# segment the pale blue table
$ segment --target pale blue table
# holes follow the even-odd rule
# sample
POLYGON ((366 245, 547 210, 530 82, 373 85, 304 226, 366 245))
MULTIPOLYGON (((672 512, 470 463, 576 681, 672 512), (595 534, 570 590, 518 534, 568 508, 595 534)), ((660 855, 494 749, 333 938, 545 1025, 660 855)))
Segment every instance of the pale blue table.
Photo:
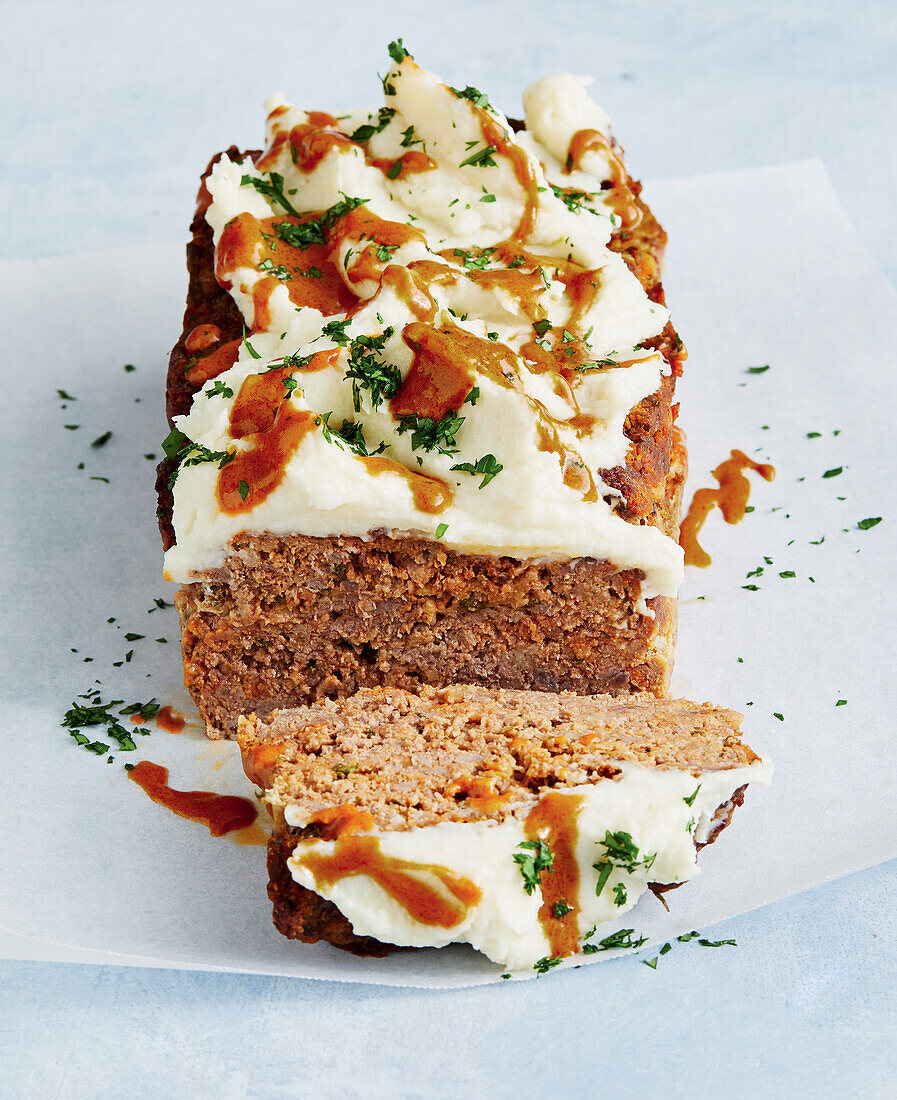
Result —
MULTIPOLYGON (((636 173, 648 179, 821 156, 868 247, 892 281, 897 281, 897 144, 897 19, 892 0, 740 2, 470 2, 313 5, 299 2, 60 3, 4 4, 3 256, 44 255, 183 237, 197 171, 212 151, 231 143, 256 144, 262 98, 279 87, 298 102, 330 106, 325 88, 343 87, 345 106, 371 101, 385 42, 401 34, 422 62, 451 81, 487 87, 496 102, 512 106, 526 82, 547 71, 592 73, 598 97, 618 124, 636 173)), ((894 1095, 897 1066, 897 934, 894 862, 717 926, 713 936, 738 939, 738 949, 679 945, 653 971, 631 959, 522 984, 440 993, 245 976, 28 963, 0 963, 0 1096, 20 1097, 464 1096, 881 1097, 894 1095)))

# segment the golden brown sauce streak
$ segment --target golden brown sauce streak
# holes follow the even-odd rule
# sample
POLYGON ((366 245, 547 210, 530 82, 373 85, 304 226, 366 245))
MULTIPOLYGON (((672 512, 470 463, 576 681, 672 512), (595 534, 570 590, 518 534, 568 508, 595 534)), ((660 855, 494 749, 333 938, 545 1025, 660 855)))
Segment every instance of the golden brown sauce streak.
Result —
POLYGON ((427 324, 414 322, 405 326, 402 333, 404 341, 413 352, 413 361, 400 389, 390 401, 390 410, 394 417, 414 415, 440 421, 446 414, 459 410, 474 384, 474 377, 466 361, 457 354, 457 342, 449 335, 427 324))
POLYGON ((212 836, 220 837, 228 833, 251 825, 257 818, 257 808, 248 799, 202 791, 178 791, 168 785, 168 769, 144 759, 128 772, 129 778, 142 788, 153 801, 169 809, 180 817, 207 825, 212 836))
POLYGON ((412 264, 407 268, 394 264, 388 265, 380 278, 380 286, 391 288, 402 303, 421 321, 433 321, 437 308, 436 303, 428 289, 428 280, 416 270, 418 264, 412 264))
POLYGON ((403 154, 398 158, 375 158, 368 161, 372 166, 380 169, 392 179, 402 180, 411 174, 426 172, 438 168, 437 162, 421 151, 412 150, 403 154), (401 166, 395 171, 396 162, 401 166))
POLYGON ((582 129, 573 135, 570 142, 565 168, 567 173, 580 166, 584 155, 590 151, 603 151, 607 155, 611 174, 610 205, 614 212, 620 219, 623 228, 628 229, 637 226, 642 219, 642 211, 636 203, 628 182, 627 172, 620 157, 614 150, 610 141, 598 131, 593 129, 582 129))
POLYGON ((191 365, 185 372, 185 377, 190 384, 198 387, 229 369, 237 362, 241 340, 236 339, 227 342, 214 349, 208 354, 191 365))
MULTIPOLYGON (((258 431, 245 433, 253 444, 250 449, 237 452, 234 458, 218 471, 217 498, 222 511, 230 515, 238 515, 249 511, 264 501, 280 484, 284 477, 287 464, 303 439, 316 425, 316 415, 306 410, 295 410, 288 401, 282 401, 277 407, 269 424, 258 431)), ((270 405, 264 412, 259 405, 259 419, 267 420, 271 413, 270 405)), ((243 426, 249 426, 251 413, 247 412, 243 426)), ((232 434, 241 438, 232 428, 232 434)))
POLYGON ((313 852, 298 858, 298 862, 313 874, 317 886, 331 886, 341 879, 357 875, 367 875, 418 923, 449 929, 463 921, 468 909, 480 901, 482 892, 472 881, 444 867, 432 864, 423 864, 383 855, 378 837, 344 834, 338 837, 333 854, 327 855, 313 852), (435 877, 455 901, 418 877, 424 873, 435 877))
MULTIPOLYGON (((248 213, 241 213, 229 221, 222 231, 215 253, 215 276, 220 285, 226 289, 231 288, 233 272, 242 267, 258 271, 261 264, 268 262, 276 268, 283 267, 289 278, 283 281, 292 302, 297 307, 307 306, 317 309, 326 317, 345 312, 358 301, 343 281, 331 257, 329 244, 310 244, 304 249, 290 245, 276 235, 275 225, 287 224, 298 225, 320 217, 320 212, 311 212, 297 217, 290 215, 277 215, 261 220, 248 213)), ((266 328, 271 319, 267 300, 281 281, 272 275, 267 275, 257 284, 253 294, 256 330, 266 328)))
POLYGON ((541 891, 543 903, 539 910, 539 918, 550 944, 552 956, 568 956, 578 951, 579 867, 576 855, 576 845, 578 833, 577 814, 585 797, 552 793, 545 794, 526 818, 525 833, 529 840, 542 839, 546 841, 554 858, 551 871, 541 871, 541 891), (564 916, 555 916, 554 906, 563 901, 570 909, 564 916))
POLYGON ((313 171, 332 149, 354 149, 354 144, 348 136, 335 129, 323 127, 310 122, 296 126, 290 131, 289 138, 293 163, 302 171, 307 173, 313 171))
POLYGON ((375 820, 369 812, 361 810, 349 803, 319 810, 309 818, 308 825, 320 825, 320 839, 331 841, 341 836, 368 832, 374 828, 375 820))
POLYGON ((366 457, 360 459, 373 477, 385 474, 393 474, 403 477, 411 490, 415 506, 418 510, 428 514, 440 514, 452 504, 453 494, 448 485, 440 479, 416 473, 394 460, 380 457, 366 457))
POLYGON ((210 323, 203 323, 194 327, 187 336, 184 343, 185 350, 191 354, 205 350, 220 341, 221 331, 218 326, 210 323))
POLYGON ((730 524, 738 523, 744 517, 750 494, 750 483, 743 471, 750 468, 769 482, 775 478, 775 469, 772 465, 757 463, 739 450, 732 450, 730 458, 722 463, 711 473, 718 483, 717 489, 703 488, 696 490, 687 514, 680 525, 679 542, 685 553, 685 564, 706 567, 711 564, 711 558, 698 543, 698 535, 708 515, 715 506, 719 506, 725 521, 730 524))
POLYGON ((538 203, 538 184, 533 167, 527 154, 510 140, 509 136, 501 124, 494 119, 482 108, 473 107, 478 117, 484 141, 495 148, 498 154, 509 157, 516 178, 524 193, 524 209, 513 236, 516 241, 524 241, 531 235, 534 228, 538 203))
POLYGON ((347 275, 350 282, 355 283, 365 280, 378 280, 388 260, 380 260, 377 255, 377 247, 385 247, 392 251, 405 244, 416 241, 425 245, 427 240, 422 232, 404 223, 385 220, 360 206, 346 213, 335 222, 330 232, 331 256, 336 256, 342 244, 348 241, 357 242, 358 247, 347 269, 347 275), (366 238, 373 243, 361 246, 366 238))
POLYGON ((280 740, 264 740, 254 744, 249 748, 242 751, 242 764, 244 772, 249 780, 263 790, 267 789, 270 785, 279 760, 289 746, 288 742, 280 740))
POLYGON ((155 719, 157 726, 167 732, 177 734, 182 732, 187 723, 185 717, 173 709, 171 705, 164 705, 158 712, 155 719))

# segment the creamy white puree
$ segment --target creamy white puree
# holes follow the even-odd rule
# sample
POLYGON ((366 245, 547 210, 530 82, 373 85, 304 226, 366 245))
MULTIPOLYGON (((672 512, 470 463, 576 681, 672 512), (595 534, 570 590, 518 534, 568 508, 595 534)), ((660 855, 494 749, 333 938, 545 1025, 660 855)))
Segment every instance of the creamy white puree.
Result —
MULTIPOLYGON (((461 551, 552 559, 588 556, 645 572, 642 596, 674 595, 682 576, 682 555, 677 543, 652 526, 627 523, 613 510, 618 495, 598 479, 597 471, 623 463, 629 445, 622 428, 629 409, 658 388, 666 365, 661 357, 636 347, 662 330, 669 315, 649 298, 620 257, 606 248, 615 218, 599 190, 608 166, 600 153, 586 155, 589 172, 561 173, 562 154, 579 128, 609 129, 604 113, 588 96, 579 77, 553 76, 537 82, 524 95, 528 133, 516 136, 540 184, 534 228, 523 247, 541 256, 572 260, 599 273, 600 289, 580 322, 595 360, 635 363, 583 373, 574 391, 581 411, 598 419, 584 435, 562 428, 562 442, 574 450, 595 479, 599 499, 587 502, 580 491, 565 484, 557 455, 538 446, 538 409, 564 422, 576 412, 553 374, 534 374, 521 362, 522 393, 477 376, 478 401, 464 406, 453 455, 412 448, 411 433, 399 434, 387 403, 355 411, 346 372, 348 349, 326 370, 295 375, 298 386, 289 398, 295 408, 361 423, 369 449, 387 443, 386 457, 446 482, 454 493, 452 504, 438 515, 420 510, 403 476, 373 475, 357 456, 314 429, 295 449, 279 486, 246 514, 228 515, 216 500, 217 465, 211 461, 180 469, 175 486, 173 517, 176 539, 165 560, 166 577, 184 584, 221 566, 234 535, 246 529, 284 534, 367 536, 374 529, 435 537, 461 551), (488 454, 503 468, 483 489, 480 476, 450 469, 461 462, 473 464, 488 454), (549 184, 588 190, 594 197, 578 211, 569 210, 549 184)), ((491 247, 511 237, 524 209, 525 194, 507 156, 497 155, 494 166, 459 166, 484 141, 475 108, 407 58, 386 74, 392 118, 368 143, 368 157, 396 158, 408 149, 401 144, 409 127, 438 168, 392 180, 356 146, 332 149, 312 171, 303 174, 291 162, 288 142, 268 169, 280 175, 297 211, 327 209, 346 195, 367 199, 364 209, 423 231, 426 241, 402 245, 389 259, 400 266, 423 258, 450 264, 460 275, 455 285, 430 284, 439 324, 450 323, 518 351, 535 337, 532 324, 502 288, 486 289, 465 277, 462 262, 437 255, 442 249, 491 247)), ((306 354, 336 346, 321 330, 329 319, 313 308, 295 308, 284 284, 270 296, 271 326, 250 338, 255 359, 247 348, 219 381, 236 395, 243 380, 286 354, 306 354)), ((406 374, 413 356, 400 334, 414 316, 394 290, 371 279, 352 285, 364 303, 346 328, 350 337, 394 330, 380 357, 406 374)), ((217 242, 229 221, 243 212, 264 218, 284 212, 242 178, 270 179, 249 161, 237 165, 224 156, 207 181, 212 200, 206 215, 217 242)), ((250 443, 231 437, 228 418, 233 399, 212 394, 208 383, 176 425, 190 440, 214 452, 245 449, 250 443)), ((571 301, 547 262, 540 300, 552 325, 562 328, 571 316, 571 301)), ((252 290, 266 272, 243 266, 233 274, 231 293, 250 327, 254 317, 252 290)), ((306 113, 275 96, 269 103, 268 140, 307 120, 306 113)), ((348 133, 377 115, 355 112, 338 123, 348 133)), ((350 240, 341 247, 340 268, 352 262, 350 240)))
MULTIPOLYGON (((357 873, 324 887, 302 862, 310 853, 332 854, 338 841, 300 840, 288 865, 295 881, 332 901, 351 922, 355 933, 398 945, 440 947, 453 942, 468 943, 502 966, 522 971, 552 954, 538 914, 542 901, 541 886, 528 895, 520 868, 513 857, 526 837, 523 823, 534 804, 527 804, 501 821, 449 822, 403 831, 373 830, 384 856, 445 868, 472 881, 483 895, 456 926, 446 929, 419 923, 369 876, 357 873)), ((580 878, 577 921, 580 939, 596 928, 586 942, 598 946, 612 924, 635 905, 650 883, 683 883, 698 874, 695 843, 706 839, 714 812, 744 783, 769 784, 772 774, 772 763, 764 759, 748 766, 697 773, 622 763, 620 777, 557 791, 565 796, 582 796, 584 800, 578 812, 576 854, 580 878), (597 897, 598 870, 594 865, 607 859, 606 832, 627 832, 638 849, 639 862, 655 855, 648 868, 641 863, 631 872, 615 866, 597 897)), ((284 813, 288 825, 302 827, 308 823, 308 814, 288 805, 284 813)), ((422 871, 421 880, 440 890, 438 878, 422 871)))

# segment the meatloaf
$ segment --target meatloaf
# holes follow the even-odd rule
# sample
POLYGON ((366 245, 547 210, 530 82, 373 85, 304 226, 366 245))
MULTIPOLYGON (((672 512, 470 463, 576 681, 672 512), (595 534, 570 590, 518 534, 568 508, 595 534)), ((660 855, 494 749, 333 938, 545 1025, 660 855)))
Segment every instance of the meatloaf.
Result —
POLYGON ((633 935, 608 934, 645 891, 680 883, 696 872, 695 850, 717 838, 750 782, 768 782, 771 767, 740 740, 740 716, 730 710, 644 694, 617 697, 486 689, 460 685, 411 693, 397 688, 363 689, 347 700, 328 700, 261 719, 242 719, 238 736, 247 775, 259 786, 274 823, 268 859, 275 925, 284 935, 307 942, 323 940, 364 954, 381 954, 391 947, 470 943, 500 964, 521 970, 582 951, 634 945, 633 935))
POLYGON ((659 271, 666 237, 625 169, 606 118, 575 77, 550 77, 526 91, 526 123, 509 123, 477 89, 441 85, 394 42, 380 111, 335 115, 302 111, 276 96, 269 105, 265 151, 219 153, 204 174, 187 254, 190 279, 183 331, 168 364, 167 411, 172 427, 157 482, 167 577, 179 582, 185 680, 212 737, 233 736, 240 714, 304 705, 380 685, 412 689, 456 683, 581 694, 665 693, 672 666, 681 557, 676 540, 686 452, 675 427, 674 387, 685 352, 667 317, 659 271))

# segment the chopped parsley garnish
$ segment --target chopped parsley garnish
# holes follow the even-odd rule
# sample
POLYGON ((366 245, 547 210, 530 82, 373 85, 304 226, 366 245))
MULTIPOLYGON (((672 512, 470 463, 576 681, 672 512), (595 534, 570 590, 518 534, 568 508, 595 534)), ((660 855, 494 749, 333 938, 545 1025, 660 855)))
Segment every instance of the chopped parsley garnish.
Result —
POLYGON ((241 479, 238 483, 238 491, 242 501, 245 501, 248 495, 249 491, 249 486, 247 482, 241 479))
POLYGON ((439 422, 433 418, 419 417, 415 414, 405 415, 399 418, 398 433, 403 434, 410 431, 412 448, 430 452, 435 451, 441 454, 450 455, 457 453, 455 435, 466 419, 450 411, 439 422))
POLYGON ((258 360, 262 357, 251 344, 247 335, 245 335, 241 344, 245 347, 251 358, 258 360))
POLYGON ((283 264, 275 265, 270 258, 266 258, 258 264, 258 270, 265 273, 273 276, 283 282, 292 280, 293 276, 283 264))
POLYGON ((226 399, 234 397, 234 391, 219 379, 216 379, 212 387, 208 388, 203 391, 207 397, 218 396, 226 399))
POLYGON ((600 896, 613 870, 620 869, 632 874, 638 866, 649 871, 656 858, 656 853, 640 858, 639 847, 634 843, 630 834, 624 831, 612 832, 608 830, 604 840, 597 842, 606 848, 606 857, 592 865, 599 872, 596 884, 596 897, 600 896))
POLYGON ((698 931, 692 931, 677 937, 678 942, 689 942, 695 939, 700 946, 714 948, 722 946, 737 946, 737 941, 733 939, 714 941, 701 937, 698 931))
POLYGON ((867 530, 882 522, 882 517, 868 517, 858 522, 857 527, 861 530, 867 530))
POLYGON ((403 165, 403 161, 402 157, 398 157, 387 170, 386 175, 390 180, 395 180, 401 173, 403 165))
MULTIPOLYGON (((65 712, 61 725, 70 730, 70 734, 79 746, 98 755, 104 754, 111 746, 97 740, 93 740, 81 732, 84 728, 102 726, 107 737, 114 741, 121 751, 135 751, 137 746, 130 731, 118 721, 121 716, 140 715, 143 721, 148 721, 158 713, 160 706, 154 699, 144 704, 136 703, 123 707, 123 700, 115 699, 104 704, 96 690, 81 697, 87 701, 80 703, 73 701, 69 710, 65 712), (117 715, 112 712, 115 708, 120 708, 117 715)), ((144 734, 149 731, 136 731, 144 734)))
POLYGON ((391 59, 397 63, 401 63, 404 58, 410 56, 409 52, 404 47, 402 37, 389 43, 388 48, 388 52, 391 59))
POLYGON ((300 277, 322 279, 322 273, 316 265, 313 265, 309 268, 299 272, 300 277))
POLYGON ((298 224, 290 222, 275 222, 273 227, 278 237, 290 246, 304 250, 314 244, 326 244, 326 233, 337 220, 353 209, 367 202, 367 198, 350 197, 344 194, 342 200, 332 205, 318 217, 298 224))
POLYGON ((616 906, 620 907, 626 904, 627 900, 627 891, 625 886, 622 882, 614 885, 613 889, 614 897, 614 902, 616 906))
POLYGON ((329 412, 316 419, 328 443, 333 443, 343 449, 343 443, 355 454, 362 457, 370 457, 378 455, 387 449, 387 444, 382 440, 377 449, 372 451, 368 450, 361 423, 344 420, 340 427, 332 426, 329 421, 333 413, 329 412))
POLYGON ((350 317, 343 320, 337 320, 331 321, 325 324, 322 329, 322 334, 341 347, 345 347, 349 345, 352 339, 345 331, 346 327, 350 322, 350 317))
POLYGON ((400 144, 404 148, 410 148, 416 144, 424 144, 422 139, 417 138, 412 124, 406 130, 402 131, 402 140, 400 144))
POLYGON ((336 764, 333 769, 334 773, 337 778, 346 778, 350 775, 358 771, 358 764, 336 764))
POLYGON ((533 969, 539 974, 543 974, 560 964, 562 960, 562 956, 544 957, 536 961, 533 965, 533 969))
POLYGON ((462 463, 452 466, 450 470, 466 472, 474 476, 482 475, 483 479, 478 488, 483 489, 495 476, 503 470, 503 464, 499 463, 493 454, 487 454, 477 459, 476 463, 462 463))
POLYGON ((602 939, 598 944, 584 943, 582 948, 583 954, 590 954, 619 948, 636 949, 640 947, 647 941, 647 937, 643 936, 633 939, 635 929, 629 928, 619 930, 602 939))
POLYGON ((389 263, 392 257, 392 253, 396 251, 399 246, 397 245, 390 246, 383 244, 378 244, 375 253, 379 261, 385 263, 389 263))
POLYGON ((72 395, 68 393, 63 389, 57 389, 56 391, 60 399, 70 401, 78 400, 72 395))
POLYGON ((844 706, 848 704, 846 699, 840 699, 835 703, 836 707, 844 706))
POLYGON ((162 443, 162 447, 165 454, 169 459, 174 460, 189 441, 188 437, 176 428, 172 428, 166 439, 162 443))
POLYGON ((549 319, 544 319, 534 322, 532 326, 538 337, 543 338, 551 330, 552 325, 549 319))
POLYGON ((463 404, 469 403, 475 407, 480 395, 479 387, 474 386, 467 395, 462 403, 463 404))
POLYGON ((394 332, 391 326, 378 336, 359 336, 351 341, 348 367, 344 376, 352 382, 353 406, 356 412, 361 411, 361 389, 368 390, 371 407, 376 410, 384 400, 393 397, 398 391, 402 382, 402 377, 398 367, 388 363, 384 363, 377 359, 376 353, 381 351, 394 332))
POLYGON ((572 907, 563 899, 554 903, 552 910, 553 916, 557 919, 561 919, 572 911, 572 907))
POLYGON ((470 166, 477 166, 482 167, 497 166, 493 155, 498 149, 490 144, 478 150, 460 162, 459 167, 470 166))
POLYGON ((778 720, 783 722, 784 718, 783 714, 778 712, 774 712, 773 716, 778 719, 778 720))
POLYGON ((522 842, 518 847, 527 851, 514 852, 512 859, 519 865, 524 882, 524 889, 528 895, 532 895, 537 887, 541 882, 541 871, 551 871, 553 867, 554 857, 547 842, 540 839, 522 842))
POLYGON ((91 448, 98 449, 108 443, 113 434, 111 430, 108 430, 100 436, 91 442, 91 448))
POLYGON ((822 478, 827 479, 838 476, 843 472, 843 467, 838 467, 827 470, 823 473, 822 478))
POLYGON ((195 443, 191 443, 184 450, 185 457, 182 462, 183 467, 195 466, 205 462, 216 462, 220 470, 235 457, 235 451, 213 451, 206 447, 195 443))
POLYGON ((350 136, 353 141, 361 143, 367 142, 373 135, 382 131, 388 124, 396 112, 394 108, 382 107, 378 113, 378 120, 376 124, 364 124, 356 129, 350 136))
POLYGON ((770 369, 769 363, 765 365, 747 367, 747 373, 752 374, 760 374, 765 372, 770 369))
POLYGON ((435 532, 435 537, 438 539, 443 537, 449 528, 449 524, 443 522, 438 525, 435 532))
POLYGON ((493 109, 486 95, 474 87, 468 85, 462 90, 450 86, 449 90, 453 92, 457 97, 468 100, 475 106, 490 111, 493 109))
MULTIPOLYGON (((283 176, 275 172, 270 172, 268 180, 244 174, 241 179, 241 186, 251 186, 258 192, 270 200, 277 203, 290 214, 298 217, 298 212, 287 198, 283 188, 283 176)), ((294 194, 296 189, 292 189, 287 193, 294 194)))
POLYGON ((690 807, 693 806, 695 800, 701 788, 702 784, 699 783, 695 790, 691 795, 687 797, 683 797, 683 800, 686 805, 690 807))
POLYGON ((494 246, 476 250, 476 254, 472 251, 455 248, 452 253, 460 259, 463 267, 469 269, 485 270, 490 262, 489 258, 495 250, 494 246))
POLYGON ((555 196, 560 199, 571 212, 578 213, 583 209, 585 203, 593 200, 593 195, 586 192, 570 189, 565 189, 552 184, 551 189, 555 196))

